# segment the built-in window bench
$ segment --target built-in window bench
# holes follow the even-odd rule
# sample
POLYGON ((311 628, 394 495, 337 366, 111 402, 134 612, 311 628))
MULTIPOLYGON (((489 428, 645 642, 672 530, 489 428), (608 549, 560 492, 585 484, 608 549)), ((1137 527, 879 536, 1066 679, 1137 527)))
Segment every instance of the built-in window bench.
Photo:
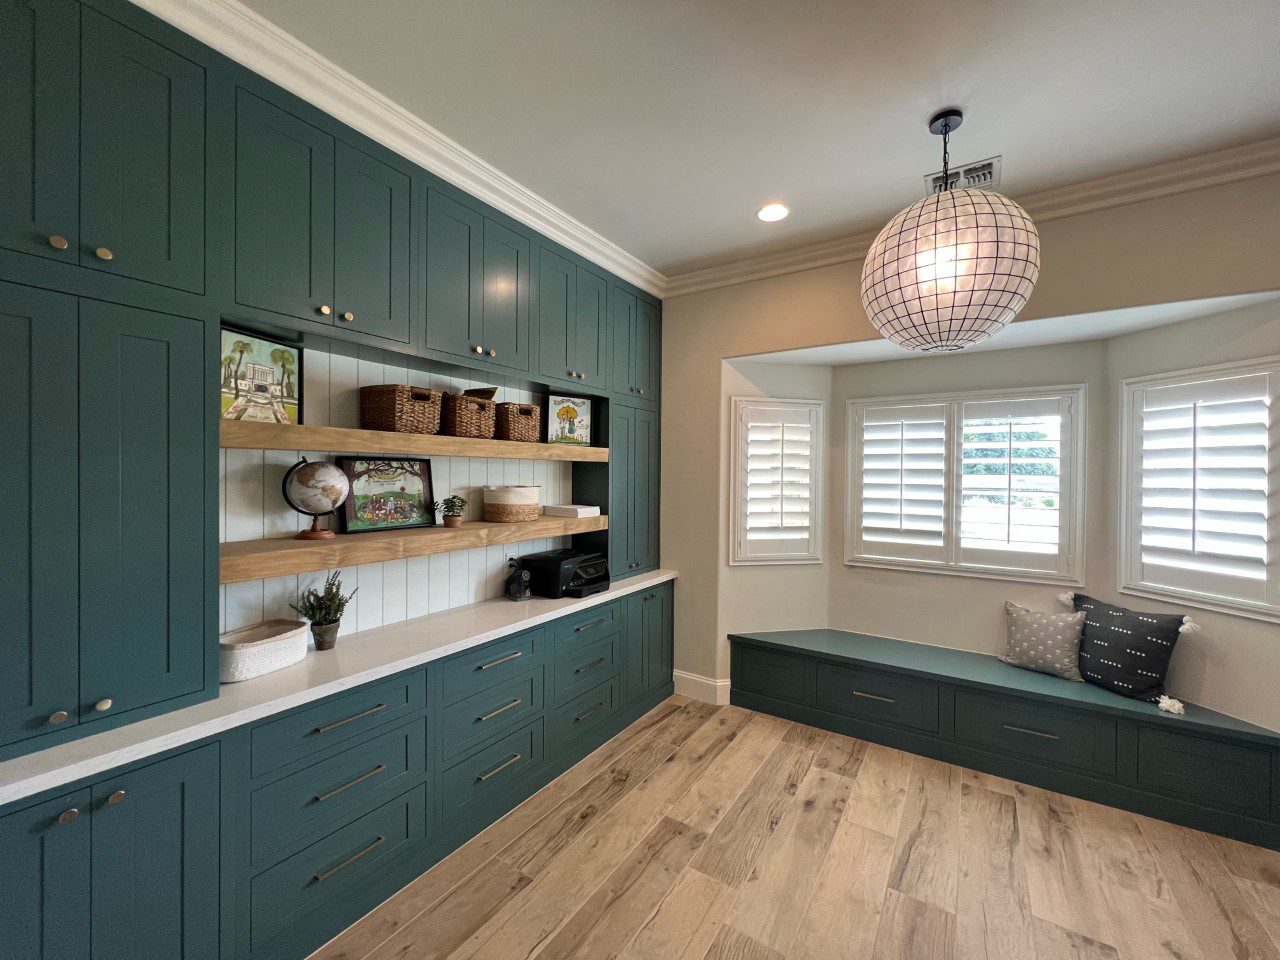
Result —
POLYGON ((732 634, 732 703, 1031 784, 1280 850, 1280 734, 1187 702, 1185 715, 1174 715, 1094 686, 1012 667, 992 656, 831 629, 732 634))

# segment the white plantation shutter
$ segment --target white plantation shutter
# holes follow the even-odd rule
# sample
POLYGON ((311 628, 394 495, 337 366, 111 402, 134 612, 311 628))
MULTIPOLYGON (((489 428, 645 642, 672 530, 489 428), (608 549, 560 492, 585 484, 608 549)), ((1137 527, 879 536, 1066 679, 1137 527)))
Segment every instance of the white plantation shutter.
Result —
POLYGON ((820 562, 820 499, 822 424, 822 404, 818 401, 735 398, 734 519, 730 559, 732 563, 820 562))
POLYGON ((855 446, 855 468, 860 486, 858 535, 866 555, 941 561, 945 554, 946 440, 947 408, 941 404, 861 408, 855 446))

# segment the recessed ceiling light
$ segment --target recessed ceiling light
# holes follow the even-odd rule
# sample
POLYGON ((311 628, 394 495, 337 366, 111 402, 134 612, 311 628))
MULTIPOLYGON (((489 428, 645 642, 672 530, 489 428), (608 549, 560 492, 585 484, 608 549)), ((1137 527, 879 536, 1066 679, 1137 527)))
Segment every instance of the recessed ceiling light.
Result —
POLYGON ((789 208, 782 203, 772 202, 763 206, 756 211, 756 215, 758 219, 764 222, 774 222, 779 221, 785 218, 789 215, 789 208))

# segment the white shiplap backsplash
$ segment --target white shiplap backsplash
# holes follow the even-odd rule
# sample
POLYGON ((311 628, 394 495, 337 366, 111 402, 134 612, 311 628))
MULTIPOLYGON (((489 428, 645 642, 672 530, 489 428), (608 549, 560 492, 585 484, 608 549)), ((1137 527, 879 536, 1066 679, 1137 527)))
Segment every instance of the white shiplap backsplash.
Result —
MULTIPOLYGON (((359 588, 344 617, 341 633, 350 633, 501 596, 508 558, 568 545, 568 538, 553 538, 345 568, 340 571, 345 592, 359 588)), ((390 383, 407 383, 456 393, 477 386, 499 386, 498 401, 533 402, 539 399, 528 391, 510 386, 502 376, 478 381, 309 348, 303 356, 303 420, 304 424, 358 427, 358 387, 390 383)), ((313 460, 332 458, 324 451, 269 451, 226 449, 220 452, 220 538, 221 542, 291 536, 311 522, 286 506, 280 491, 283 474, 303 455, 313 460)), ((544 504, 571 503, 571 464, 560 462, 447 457, 432 457, 431 467, 436 500, 457 492, 469 500, 465 519, 479 519, 482 500, 478 488, 488 484, 540 484, 544 504)), ((221 585, 220 589, 220 623, 223 632, 274 618, 297 618, 289 606, 301 591, 322 582, 328 571, 221 585)))

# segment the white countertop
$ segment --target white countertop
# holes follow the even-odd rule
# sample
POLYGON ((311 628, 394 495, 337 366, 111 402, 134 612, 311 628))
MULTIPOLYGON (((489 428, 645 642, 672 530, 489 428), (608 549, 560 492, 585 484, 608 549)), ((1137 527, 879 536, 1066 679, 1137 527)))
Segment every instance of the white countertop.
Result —
POLYGON ((678 578, 677 571, 664 569, 615 582, 608 591, 583 599, 533 599, 518 604, 498 598, 341 637, 333 651, 312 652, 300 663, 255 679, 221 686, 217 698, 0 763, 0 806, 20 799, 224 732, 225 731, 562 617, 678 578))

